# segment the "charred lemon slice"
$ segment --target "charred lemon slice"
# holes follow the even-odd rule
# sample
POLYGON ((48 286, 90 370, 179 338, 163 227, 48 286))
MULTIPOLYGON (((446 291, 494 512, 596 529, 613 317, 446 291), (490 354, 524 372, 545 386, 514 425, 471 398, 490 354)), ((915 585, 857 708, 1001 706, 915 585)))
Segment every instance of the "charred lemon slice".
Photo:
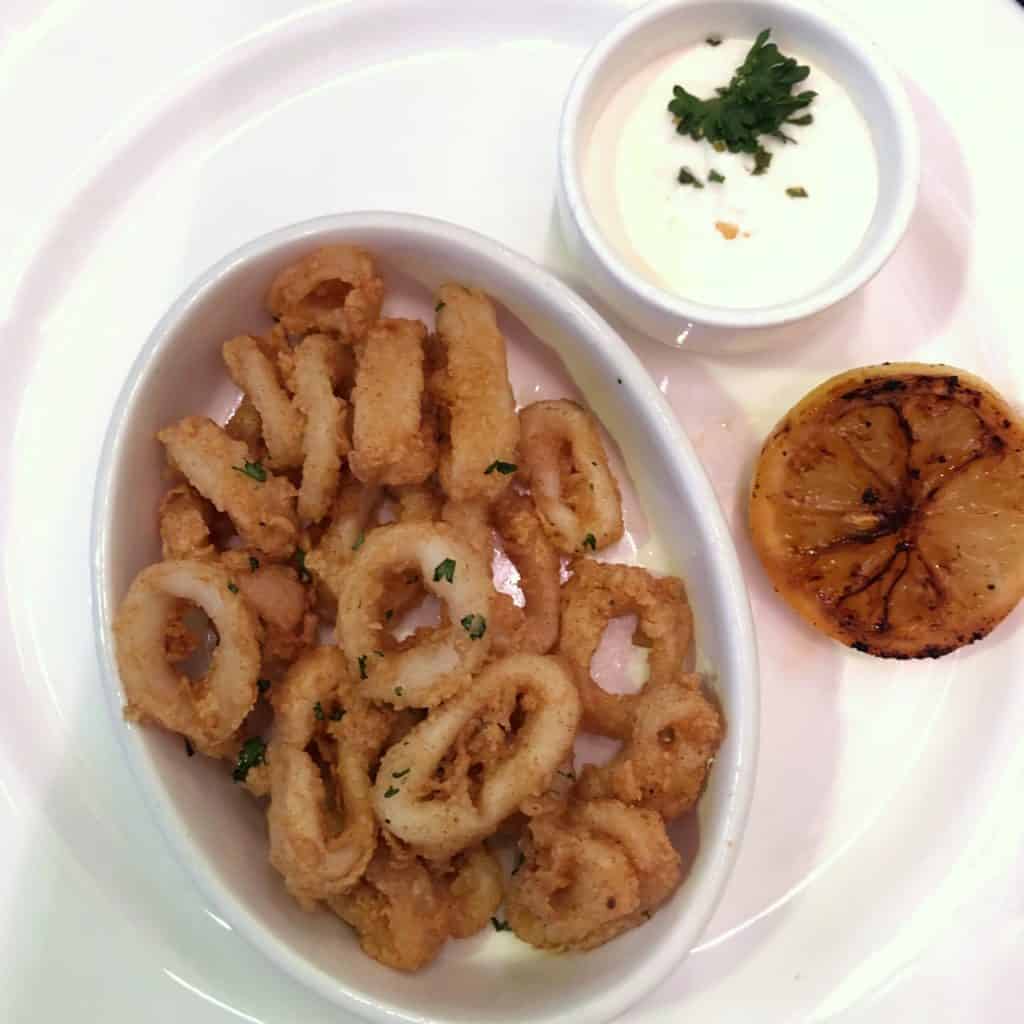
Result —
POLYGON ((784 417, 765 442, 757 465, 750 504, 750 526, 755 547, 777 591, 813 626, 851 647, 885 658, 938 657, 985 636, 1010 612, 1024 593, 1024 424, 1005 401, 981 379, 951 367, 908 363, 863 367, 832 378, 811 392, 784 417))

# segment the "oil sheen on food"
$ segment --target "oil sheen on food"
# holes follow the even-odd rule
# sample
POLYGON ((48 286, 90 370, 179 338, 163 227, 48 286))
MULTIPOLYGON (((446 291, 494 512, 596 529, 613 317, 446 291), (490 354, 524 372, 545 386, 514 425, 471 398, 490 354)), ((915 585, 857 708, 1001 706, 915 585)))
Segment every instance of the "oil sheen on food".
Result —
POLYGON ((678 134, 666 107, 676 83, 702 98, 727 84, 749 50, 753 40, 733 38, 713 47, 703 42, 662 58, 627 80, 599 116, 584 153, 585 189, 599 223, 621 257, 648 280, 682 297, 705 304, 736 308, 768 306, 797 299, 825 284, 857 249, 871 220, 878 192, 876 157, 866 123, 848 94, 838 83, 798 53, 792 55, 811 66, 811 75, 799 86, 818 93, 808 110, 815 120, 808 126, 786 126, 796 145, 761 136, 762 145, 774 155, 767 173, 754 176, 752 155, 717 152, 711 145, 678 134), (680 185, 676 176, 684 165, 705 187, 680 185), (786 189, 806 189, 807 198, 791 198, 786 189), (723 183, 708 181, 712 169, 725 178, 723 183))

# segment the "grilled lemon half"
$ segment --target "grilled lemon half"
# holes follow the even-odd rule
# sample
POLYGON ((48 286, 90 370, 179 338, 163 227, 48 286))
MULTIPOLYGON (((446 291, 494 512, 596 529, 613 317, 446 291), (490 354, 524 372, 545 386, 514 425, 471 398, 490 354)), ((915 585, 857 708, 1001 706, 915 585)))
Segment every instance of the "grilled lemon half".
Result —
POLYGON ((790 410, 765 441, 756 469, 750 504, 750 524, 754 545, 777 592, 810 624, 843 643, 876 656, 896 658, 938 657, 986 636, 1024 596, 1024 424, 1010 406, 982 379, 949 366, 895 363, 854 369, 824 382, 790 410))

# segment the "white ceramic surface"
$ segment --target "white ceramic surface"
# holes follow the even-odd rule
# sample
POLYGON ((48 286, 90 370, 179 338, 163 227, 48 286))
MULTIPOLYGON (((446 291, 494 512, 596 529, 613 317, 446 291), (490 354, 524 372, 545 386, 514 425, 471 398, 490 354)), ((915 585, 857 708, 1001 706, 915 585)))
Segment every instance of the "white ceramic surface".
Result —
POLYGON ((730 346, 728 337, 693 331, 694 324, 736 330, 783 325, 820 312, 852 294, 879 271, 901 240, 909 222, 917 195, 920 160, 917 128, 911 106, 900 81, 876 47, 843 17, 810 0, 655 0, 615 26, 587 55, 569 90, 560 121, 558 194, 561 219, 570 245, 592 289, 631 326, 668 345, 718 352, 730 346), (767 306, 740 309, 705 304, 671 292, 647 279, 616 251, 591 208, 583 178, 583 153, 596 121, 618 89, 635 74, 667 54, 702 41, 711 31, 725 37, 752 38, 768 27, 783 53, 797 53, 814 66, 823 69, 847 90, 866 121, 877 156, 879 198, 860 245, 831 277, 804 296, 767 306))
POLYGON ((115 724, 166 837, 221 915, 282 967, 330 999, 373 1020, 563 1024, 603 1024, 659 984, 696 942, 721 893, 738 850, 753 787, 758 709, 756 652, 748 602, 733 544, 707 478, 660 392, 627 345, 577 296, 541 267, 480 235, 441 221, 411 215, 368 212, 320 218, 272 232, 227 255, 197 279, 161 318, 133 366, 112 412, 95 490, 93 570, 97 644, 115 724), (359 954, 354 934, 329 913, 307 914, 287 895, 267 860, 263 811, 232 783, 223 762, 185 758, 179 737, 119 721, 123 697, 116 662, 111 619, 134 574, 160 556, 155 511, 166 487, 163 452, 153 437, 160 427, 185 415, 201 413, 223 420, 238 396, 221 363, 220 343, 239 332, 270 328, 261 303, 274 273, 319 245, 357 243, 375 254, 388 289, 384 313, 430 319, 436 288, 451 279, 481 287, 503 307, 513 387, 520 402, 558 396, 558 371, 544 368, 544 345, 556 356, 617 443, 647 517, 640 529, 658 540, 669 562, 688 582, 700 665, 719 695, 728 727, 694 825, 682 821, 674 836, 689 870, 674 898, 645 926, 586 956, 544 956, 508 936, 491 932, 447 947, 437 963, 417 976, 400 975, 359 954))
MULTIPOLYGON (((17 1024, 92 1020, 120 1024, 351 1024, 355 1019, 276 968, 216 913, 177 863, 141 797, 108 711, 94 648, 89 577, 89 506, 103 434, 120 386, 157 318, 203 268, 256 234, 330 210, 391 207, 443 217, 490 235, 582 284, 553 223, 556 146, 558 114, 572 75, 588 49, 634 4, 631 0, 520 0, 515 4, 388 0, 351 4, 270 0, 128 4, 115 0, 12 0, 0 5, 0 117, 8 159, 0 161, 0 347, 0 688, 0 1020, 17 1024)), ((699 946, 659 989, 623 1015, 620 1024, 823 1024, 1002 1024, 1022 1016, 1019 968, 1024 935, 1024 749, 1023 610, 980 645, 936 663, 891 666, 842 650, 805 628, 771 595, 745 538, 741 505, 753 452, 774 421, 811 386, 847 366, 898 357, 968 365, 1018 402, 1024 394, 1024 346, 1019 345, 1022 134, 1015 133, 1024 12, 1013 0, 938 5, 928 0, 837 0, 899 64, 921 131, 927 169, 907 236, 883 272, 854 296, 820 316, 765 333, 769 351, 714 360, 634 338, 635 349, 697 448, 731 524, 751 593, 762 664, 762 725, 754 803, 734 873, 699 946)))

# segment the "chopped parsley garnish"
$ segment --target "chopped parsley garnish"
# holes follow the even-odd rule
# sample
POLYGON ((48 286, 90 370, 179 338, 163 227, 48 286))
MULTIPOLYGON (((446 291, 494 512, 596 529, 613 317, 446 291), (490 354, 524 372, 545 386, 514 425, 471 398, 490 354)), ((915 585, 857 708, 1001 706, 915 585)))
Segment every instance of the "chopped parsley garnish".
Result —
POLYGON ((193 757, 195 754, 195 749, 190 739, 186 736, 184 739, 184 743, 185 751, 188 757, 193 757))
POLYGON ((232 777, 235 782, 243 782, 252 768, 266 763, 265 756, 266 744, 261 737, 251 737, 244 742, 238 756, 236 765, 232 773, 232 777))
POLYGON ((721 45, 722 41, 722 36, 715 34, 707 36, 705 41, 708 46, 715 47, 721 45))
POLYGON ((502 921, 492 915, 490 920, 495 931, 500 932, 511 930, 511 927, 507 921, 502 921))
POLYGON ((271 680, 264 678, 257 679, 257 687, 260 694, 266 693, 271 688, 271 680))
POLYGON ((402 778, 411 772, 411 768, 407 768, 400 771, 392 773, 392 778, 398 779, 402 778))
POLYGON ((487 475, 497 472, 503 475, 508 475, 517 471, 517 465, 512 463, 506 462, 499 460, 495 460, 483 471, 487 475))
POLYGON ((245 461, 242 467, 237 466, 232 468, 258 482, 265 482, 267 478, 267 472, 260 462, 255 462, 245 461))
POLYGON ((399 697, 403 696, 405 690, 400 686, 396 686, 394 689, 394 694, 399 697))
POLYGON ((390 621, 394 613, 393 609, 389 609, 385 611, 385 620, 390 621))
POLYGON ((435 313, 439 312, 447 305, 443 301, 439 301, 435 306, 435 313))
POLYGON ((239 588, 234 582, 230 582, 227 584, 227 588, 231 593, 235 594, 239 593, 239 588))
POLYGON ((703 184, 687 167, 683 166, 678 170, 677 181, 682 185, 688 185, 700 189, 704 188, 703 184))
POLYGON ((713 168, 709 173, 708 178, 709 182, 716 183, 721 183, 725 181, 725 176, 713 168))
POLYGON ((313 710, 314 718, 318 721, 323 721, 325 717, 321 702, 317 701, 314 705, 313 710))
POLYGON ((356 551, 362 546, 365 540, 365 532, 360 532, 355 541, 351 546, 351 550, 356 551))
POLYGON ((296 548, 293 558, 297 567, 300 582, 309 584, 312 580, 312 575, 305 565, 306 552, 300 548, 296 548))
POLYGON ((596 536, 592 533, 587 533, 583 541, 582 546, 584 549, 588 548, 593 551, 596 550, 596 536))
POLYGON ((357 659, 360 679, 365 680, 367 677, 366 667, 367 655, 360 655, 357 659))
MULTIPOLYGON (((677 84, 667 110, 677 118, 677 132, 698 141, 706 140, 718 151, 752 154, 755 160, 753 175, 764 174, 771 161, 771 155, 762 145, 760 137, 766 135, 784 141, 794 141, 782 132, 782 125, 788 123, 804 125, 810 122, 794 115, 812 102, 816 95, 815 91, 807 90, 794 94, 792 88, 809 77, 810 68, 781 53, 775 43, 769 41, 770 29, 765 29, 756 38, 745 58, 727 86, 718 88, 710 99, 701 99, 677 84)), ((721 38, 708 36, 709 46, 712 40, 721 38)))
POLYGON ((460 620, 461 624, 469 634, 470 639, 476 640, 482 638, 486 631, 486 619, 482 616, 478 614, 471 614, 465 616, 460 620))
POLYGON ((334 722, 338 722, 343 718, 345 713, 344 709, 339 707, 335 707, 332 711, 330 715, 330 720, 334 722))
POLYGON ((789 187, 785 190, 787 195, 792 198, 808 198, 808 193, 805 188, 797 186, 798 187, 789 187))
POLYGON ((433 575, 433 582, 445 581, 449 583, 453 582, 456 565, 455 561, 450 558, 446 558, 436 566, 433 575))
POLYGON ((393 786, 389 786, 384 794, 384 798, 391 798, 399 793, 399 789, 393 786))
POLYGON ((248 560, 251 572, 254 572, 259 569, 260 563, 258 559, 252 556, 250 556, 248 560))

